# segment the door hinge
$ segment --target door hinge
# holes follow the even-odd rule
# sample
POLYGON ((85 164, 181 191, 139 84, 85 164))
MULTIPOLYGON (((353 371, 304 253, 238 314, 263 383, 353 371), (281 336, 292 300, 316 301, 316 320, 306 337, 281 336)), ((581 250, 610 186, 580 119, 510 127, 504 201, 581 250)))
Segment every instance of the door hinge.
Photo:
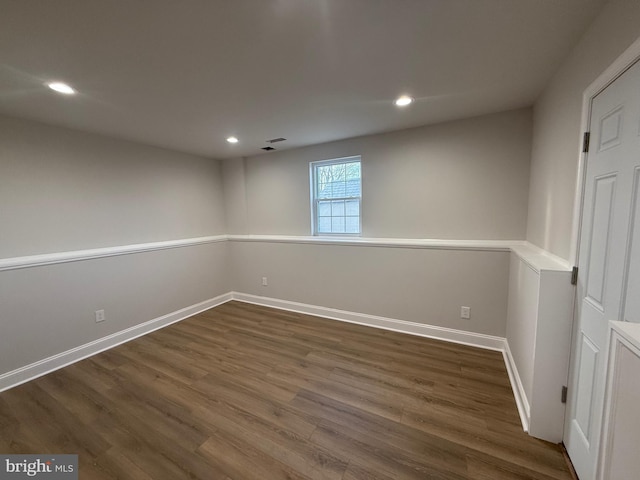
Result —
POLYGON ((587 153, 589 151, 590 137, 590 132, 584 132, 583 139, 583 147, 582 151, 583 153, 587 153))
POLYGON ((571 281, 571 285, 577 285, 578 275, 578 268, 579 267, 575 266, 572 268, 571 281))
POLYGON ((562 388, 561 397, 561 401, 562 403, 566 403, 567 401, 568 388, 567 386, 563 386, 562 388))

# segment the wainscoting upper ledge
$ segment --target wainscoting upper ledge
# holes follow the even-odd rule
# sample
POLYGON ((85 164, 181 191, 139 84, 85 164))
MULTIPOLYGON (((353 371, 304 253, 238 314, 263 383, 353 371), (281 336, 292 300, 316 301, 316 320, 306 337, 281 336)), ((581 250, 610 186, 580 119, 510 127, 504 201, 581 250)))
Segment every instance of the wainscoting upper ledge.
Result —
POLYGON ((564 272, 572 270, 568 262, 525 241, 517 240, 467 240, 390 238, 346 237, 287 236, 283 235, 218 235, 211 236, 127 245, 33 255, 0 259, 0 271, 11 270, 129 254, 184 247, 227 241, 324 245, 427 249, 513 252, 536 271, 553 271, 564 272))
POLYGON ((566 260, 536 246, 528 242, 523 242, 519 245, 513 245, 510 250, 517 255, 522 261, 528 265, 535 271, 539 273, 542 271, 563 272, 570 272, 573 266, 566 260))
POLYGON ((509 251, 515 246, 523 246, 527 242, 515 240, 477 240, 433 239, 387 238, 353 237, 288 236, 282 235, 228 235, 227 237, 230 241, 245 242, 286 243, 332 245, 351 245, 385 247, 438 249, 473 250, 498 251, 509 251))
POLYGON ((217 236, 211 236, 165 241, 109 247, 34 255, 0 259, 0 271, 12 270, 47 265, 92 259, 160 250, 226 241, 227 235, 219 235, 217 236))

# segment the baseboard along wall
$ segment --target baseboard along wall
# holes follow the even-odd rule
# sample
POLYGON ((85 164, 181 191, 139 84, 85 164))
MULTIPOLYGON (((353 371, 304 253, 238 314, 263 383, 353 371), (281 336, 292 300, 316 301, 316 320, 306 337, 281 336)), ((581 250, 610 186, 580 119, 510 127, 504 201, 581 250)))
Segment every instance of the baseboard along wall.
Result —
POLYGON ((529 432, 530 416, 530 406, 514 359, 511 352, 507 339, 505 337, 504 342, 504 347, 502 351, 507 371, 521 421, 524 432, 529 432))
POLYGON ((354 312, 272 298, 236 292, 231 293, 234 300, 263 306, 335 320, 425 337, 492 350, 503 351, 504 338, 425 324, 354 312))

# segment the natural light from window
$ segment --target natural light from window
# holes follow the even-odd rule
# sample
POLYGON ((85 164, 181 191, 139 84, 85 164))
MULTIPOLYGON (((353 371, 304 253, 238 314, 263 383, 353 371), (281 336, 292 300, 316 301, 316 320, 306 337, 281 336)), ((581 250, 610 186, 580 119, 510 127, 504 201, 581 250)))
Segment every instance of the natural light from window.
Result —
POLYGON ((344 158, 314 162, 310 163, 311 189, 311 204, 314 235, 361 235, 361 156, 344 158))

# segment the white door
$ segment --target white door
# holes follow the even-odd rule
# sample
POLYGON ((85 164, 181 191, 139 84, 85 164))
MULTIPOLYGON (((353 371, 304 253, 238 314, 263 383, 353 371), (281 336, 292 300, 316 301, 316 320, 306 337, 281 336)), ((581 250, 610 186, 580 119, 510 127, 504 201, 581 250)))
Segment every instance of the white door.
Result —
POLYGON ((608 320, 640 320, 640 318, 629 318, 635 304, 640 296, 637 279, 640 272, 640 210, 638 189, 640 180, 640 62, 633 66, 593 99, 591 112, 589 152, 587 156, 579 256, 579 272, 577 290, 577 323, 573 337, 567 418, 564 439, 569 455, 581 480, 595 480, 602 422, 608 337, 608 320))

